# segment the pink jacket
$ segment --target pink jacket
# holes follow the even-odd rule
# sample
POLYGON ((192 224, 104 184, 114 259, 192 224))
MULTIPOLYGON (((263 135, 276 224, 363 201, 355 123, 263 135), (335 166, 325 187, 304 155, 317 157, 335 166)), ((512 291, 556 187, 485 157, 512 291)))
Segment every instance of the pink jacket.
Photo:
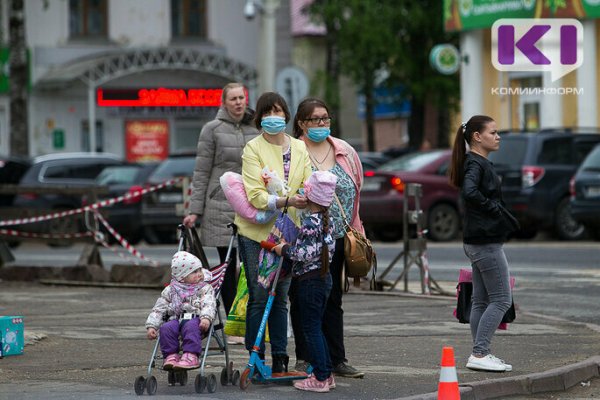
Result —
MULTIPOLYGON (((356 197, 350 225, 357 230, 364 234, 364 228, 359 215, 360 191, 362 187, 363 179, 363 171, 362 164, 357 153, 352 146, 345 141, 341 139, 330 136, 326 140, 332 145, 335 153, 336 161, 353 180, 356 192, 356 197)), ((309 140, 304 135, 300 138, 305 141, 309 140)))

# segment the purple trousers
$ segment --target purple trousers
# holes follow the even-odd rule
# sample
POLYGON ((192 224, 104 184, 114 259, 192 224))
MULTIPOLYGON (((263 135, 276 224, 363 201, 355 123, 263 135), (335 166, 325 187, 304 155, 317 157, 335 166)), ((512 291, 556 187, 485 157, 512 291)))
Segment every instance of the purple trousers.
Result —
POLYGON ((163 357, 176 353, 179 353, 179 338, 181 335, 182 341, 182 348, 183 352, 195 353, 196 355, 200 355, 202 348, 202 340, 201 331, 199 325, 199 318, 194 318, 190 320, 172 320, 164 323, 160 328, 160 346, 163 357))

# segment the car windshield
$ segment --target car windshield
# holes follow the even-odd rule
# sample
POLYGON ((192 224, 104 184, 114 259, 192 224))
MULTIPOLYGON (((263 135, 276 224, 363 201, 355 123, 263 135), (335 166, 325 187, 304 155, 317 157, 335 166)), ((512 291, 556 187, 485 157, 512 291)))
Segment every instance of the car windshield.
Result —
POLYGON ((110 167, 106 168, 100 173, 96 179, 97 184, 101 185, 124 184, 129 183, 133 183, 135 179, 141 168, 136 166, 128 166, 126 167, 110 167))
POLYGON ((597 146, 591 151, 584 161, 581 166, 581 170, 596 171, 600 170, 600 146, 597 146))
POLYGON ((413 153, 405 155, 382 164, 378 169, 380 171, 415 171, 420 169, 429 164, 440 157, 440 155, 445 151, 441 150, 440 151, 422 152, 413 153))
POLYGON ((488 158, 491 162, 497 166, 501 165, 520 166, 522 165, 525 158, 527 146, 527 139, 524 137, 510 137, 512 138, 501 137, 500 145, 500 149, 489 153, 488 158))
POLYGON ((151 181, 161 181, 175 177, 184 176, 192 176, 195 162, 195 157, 179 157, 168 159, 161 163, 153 173, 151 177, 151 181))

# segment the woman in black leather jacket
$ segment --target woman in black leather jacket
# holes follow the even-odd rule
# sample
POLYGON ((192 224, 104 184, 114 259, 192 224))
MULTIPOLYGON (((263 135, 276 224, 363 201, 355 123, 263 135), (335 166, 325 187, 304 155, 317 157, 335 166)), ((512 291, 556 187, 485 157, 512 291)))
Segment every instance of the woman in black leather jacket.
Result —
POLYGON ((512 366, 492 355, 490 351, 491 340, 495 331, 512 302, 512 296, 509 284, 509 275, 508 264, 503 248, 503 244, 509 234, 518 228, 518 224, 512 215, 504 208, 501 192, 501 181, 487 157, 490 152, 498 150, 500 145, 500 138, 497 132, 495 120, 487 116, 476 115, 458 129, 454 143, 450 173, 450 183, 461 189, 461 196, 464 204, 463 243, 464 250, 472 265, 473 301, 470 319, 470 324, 473 341, 473 350, 465 367, 476 370, 503 372, 512 370, 512 366), (467 143, 470 149, 467 153, 467 143))

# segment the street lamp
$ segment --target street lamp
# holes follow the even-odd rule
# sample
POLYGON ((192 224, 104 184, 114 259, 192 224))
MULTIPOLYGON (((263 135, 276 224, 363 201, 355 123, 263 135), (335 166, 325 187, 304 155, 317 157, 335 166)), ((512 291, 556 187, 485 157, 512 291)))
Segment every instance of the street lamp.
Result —
POLYGON ((259 77, 259 94, 268 91, 273 91, 275 88, 275 45, 276 33, 275 14, 280 5, 280 0, 246 0, 244 7, 244 15, 249 21, 255 17, 257 9, 262 15, 260 37, 259 62, 258 61, 259 77))

